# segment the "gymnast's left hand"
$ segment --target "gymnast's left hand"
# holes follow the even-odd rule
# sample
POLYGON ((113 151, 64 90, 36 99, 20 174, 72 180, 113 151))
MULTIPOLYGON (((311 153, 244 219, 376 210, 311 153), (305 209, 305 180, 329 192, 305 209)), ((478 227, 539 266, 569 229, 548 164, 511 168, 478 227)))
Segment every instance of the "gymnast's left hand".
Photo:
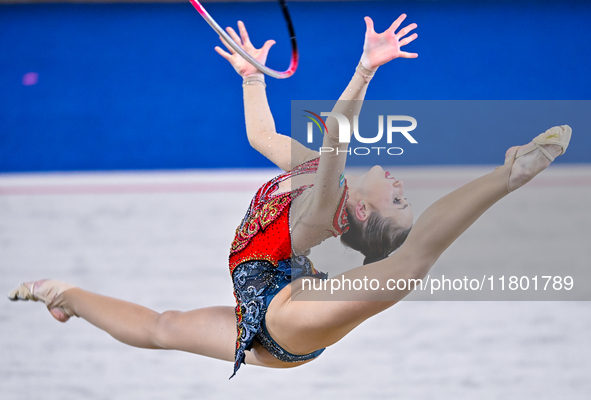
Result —
MULTIPOLYGON (((240 36, 231 27, 227 27, 226 30, 232 39, 248 54, 263 65, 265 64, 269 50, 275 44, 275 40, 269 40, 259 49, 255 48, 250 41, 247 31, 243 22, 238 20, 238 25, 240 36)), ((226 52, 217 45, 214 50, 224 58, 229 61, 239 75, 245 77, 255 73, 260 73, 260 71, 246 60, 232 48, 220 37, 220 39, 230 53, 226 52)))
POLYGON ((418 37, 417 32, 405 38, 408 33, 417 27, 415 23, 408 25, 396 33, 396 31, 405 19, 407 15, 403 14, 384 32, 379 34, 375 32, 373 21, 370 17, 365 17, 366 26, 366 30, 363 54, 361 58, 362 65, 366 68, 373 70, 386 63, 396 58, 414 58, 418 57, 418 53, 410 53, 400 50, 400 48, 411 42, 418 37))

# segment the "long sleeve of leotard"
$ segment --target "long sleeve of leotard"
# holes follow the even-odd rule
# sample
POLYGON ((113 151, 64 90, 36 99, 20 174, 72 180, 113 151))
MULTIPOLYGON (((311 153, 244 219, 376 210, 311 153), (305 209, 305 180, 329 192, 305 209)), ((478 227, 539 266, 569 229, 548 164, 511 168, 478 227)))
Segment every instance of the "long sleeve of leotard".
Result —
MULTIPOLYGON (((333 236, 333 222, 336 211, 343 197, 344 185, 341 186, 341 176, 344 172, 347 155, 348 143, 339 143, 338 122, 332 117, 327 117, 326 123, 328 134, 324 136, 323 147, 335 149, 334 151, 322 152, 314 183, 314 187, 295 201, 291 212, 292 247, 296 253, 304 253, 327 238, 333 236)), ((359 114, 366 92, 367 88, 372 76, 364 72, 364 68, 360 65, 356 70, 349 84, 340 97, 332 111, 344 115, 351 123, 352 129, 353 116, 359 114)))
POLYGON ((250 145, 283 170, 287 171, 304 162, 314 158, 318 157, 318 152, 309 149, 290 137, 276 132, 275 123, 267 100, 266 89, 264 83, 264 77, 261 73, 246 78, 243 87, 245 116, 247 135, 250 145))

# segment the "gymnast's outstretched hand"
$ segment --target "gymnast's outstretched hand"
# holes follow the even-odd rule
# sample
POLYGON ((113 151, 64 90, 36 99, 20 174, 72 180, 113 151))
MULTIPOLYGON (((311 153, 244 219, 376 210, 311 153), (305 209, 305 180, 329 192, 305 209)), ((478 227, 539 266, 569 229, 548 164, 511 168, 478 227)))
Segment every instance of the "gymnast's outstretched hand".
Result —
MULTIPOLYGON (((238 20, 238 25, 240 36, 237 34, 233 28, 227 26, 226 30, 232 39, 247 53, 263 65, 265 64, 269 50, 275 44, 275 40, 269 40, 259 49, 255 48, 250 41, 247 31, 243 22, 238 20)), ((231 64, 240 76, 245 77, 255 73, 261 73, 258 69, 247 61, 239 54, 237 53, 220 37, 220 39, 230 53, 217 46, 215 48, 216 52, 231 63, 231 64)))
POLYGON ((417 33, 405 37, 408 33, 417 27, 415 23, 408 25, 396 33, 396 31, 405 19, 407 15, 403 14, 384 32, 379 34, 375 32, 373 21, 370 17, 365 17, 366 27, 365 41, 361 61, 362 65, 367 69, 374 70, 380 66, 396 58, 414 58, 418 57, 418 53, 410 53, 400 50, 400 48, 411 42, 418 37, 417 33))

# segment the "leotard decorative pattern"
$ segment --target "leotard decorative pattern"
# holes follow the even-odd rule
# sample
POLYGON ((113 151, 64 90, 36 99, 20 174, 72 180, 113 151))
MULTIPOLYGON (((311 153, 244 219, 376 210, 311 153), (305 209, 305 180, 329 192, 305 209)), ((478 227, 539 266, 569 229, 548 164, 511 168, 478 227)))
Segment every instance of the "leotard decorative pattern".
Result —
MULTIPOLYGON (((266 329, 264 320, 267 308, 274 296, 290 282, 302 276, 310 276, 326 279, 326 274, 316 271, 311 262, 304 256, 292 257, 292 252, 289 225, 289 213, 291 202, 312 185, 304 186, 275 196, 279 183, 297 175, 315 172, 318 166, 319 158, 304 163, 293 169, 269 181, 258 190, 242 222, 237 229, 231 248, 229 260, 230 272, 232 276, 236 301, 237 339, 236 343, 234 375, 245 360, 245 351, 251 348, 255 338, 273 355, 280 360, 294 362, 311 359, 320 354, 323 349, 304 355, 294 355, 284 350, 271 338, 266 329)), ((347 214, 345 208, 348 191, 345 185, 341 199, 333 217, 331 232, 336 236, 348 230, 347 214)))

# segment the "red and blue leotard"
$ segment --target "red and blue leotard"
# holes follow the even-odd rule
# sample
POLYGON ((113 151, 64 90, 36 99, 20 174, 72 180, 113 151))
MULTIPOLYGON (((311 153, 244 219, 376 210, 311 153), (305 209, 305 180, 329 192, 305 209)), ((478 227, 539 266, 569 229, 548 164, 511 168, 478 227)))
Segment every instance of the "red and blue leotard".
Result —
MULTIPOLYGON (((229 259, 230 273, 233 279, 236 304, 237 334, 234 375, 244 361, 245 351, 250 349, 255 338, 273 355, 280 360, 293 362, 307 360, 315 357, 321 353, 323 349, 304 355, 294 355, 284 350, 271 338, 266 329, 264 320, 267 308, 274 296, 290 282, 302 276, 313 276, 326 278, 326 274, 316 271, 310 261, 304 256, 292 257, 292 251, 289 219, 291 202, 312 185, 304 186, 288 192, 276 194, 279 183, 297 175, 317 172, 319 158, 304 163, 266 183, 256 193, 242 222, 236 231, 235 239, 232 244, 229 259)), ((335 235, 345 232, 348 228, 346 211, 347 189, 346 185, 333 219, 331 232, 335 235)))

